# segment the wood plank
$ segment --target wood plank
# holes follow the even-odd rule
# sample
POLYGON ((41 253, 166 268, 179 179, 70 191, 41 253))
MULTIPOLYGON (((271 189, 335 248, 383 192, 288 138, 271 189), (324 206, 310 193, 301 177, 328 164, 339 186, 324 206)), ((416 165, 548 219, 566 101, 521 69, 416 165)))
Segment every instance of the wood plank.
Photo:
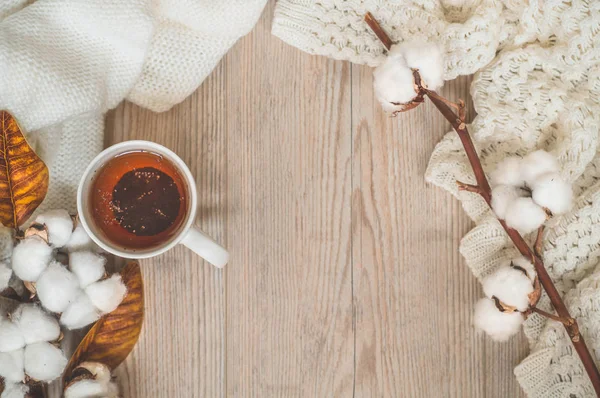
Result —
MULTIPOLYGON (((495 344, 473 330, 472 323, 473 304, 482 294, 479 285, 457 252, 460 239, 472 226, 456 200, 440 189, 425 184, 424 175, 432 149, 450 127, 430 103, 392 119, 383 113, 372 92, 372 68, 352 66, 353 135, 353 284, 356 320, 356 396, 467 397, 517 397, 521 392, 511 370, 526 353, 526 342, 522 336, 505 344, 495 344)), ((442 94, 448 97, 470 99, 468 92, 470 78, 461 78, 446 85, 442 94)))
MULTIPOLYGON (((511 370, 527 352, 524 337, 497 345, 472 330, 472 307, 482 291, 458 253, 459 240, 472 226, 456 201, 440 189, 426 185, 423 176, 433 147, 449 127, 429 104, 393 120, 383 114, 373 98, 371 69, 304 54, 269 34, 274 4, 270 2, 254 32, 236 44, 196 93, 168 113, 155 114, 126 102, 107 117, 107 145, 127 139, 149 139, 173 148, 190 165, 200 187, 201 226, 231 250, 231 263, 220 272, 181 247, 155 259, 142 262, 146 286, 147 318, 140 343, 118 373, 125 397, 234 396, 307 396, 514 397, 522 395, 511 370)), ((443 89, 448 98, 468 98, 469 79, 460 78, 443 89)))
MULTIPOLYGON (((203 261, 186 248, 177 247, 167 253, 150 260, 141 261, 145 286, 146 318, 140 341, 126 362, 117 371, 124 397, 144 397, 223 396, 225 381, 225 297, 224 272, 203 261)), ((108 115, 106 126, 106 145, 132 139, 143 139, 157 142, 175 151, 190 166, 198 187, 200 216, 197 224, 218 241, 226 245, 225 234, 227 203, 227 174, 225 112, 221 112, 226 97, 223 93, 224 76, 221 64, 196 93, 170 111, 156 114, 126 102, 108 115)))
POLYGON ((227 395, 264 397, 351 396, 353 387, 353 348, 350 233, 351 138, 350 131, 350 64, 307 55, 280 41, 270 34, 273 7, 271 3, 254 31, 226 56, 228 131, 228 189, 229 207, 227 241, 233 249, 227 272, 227 395))

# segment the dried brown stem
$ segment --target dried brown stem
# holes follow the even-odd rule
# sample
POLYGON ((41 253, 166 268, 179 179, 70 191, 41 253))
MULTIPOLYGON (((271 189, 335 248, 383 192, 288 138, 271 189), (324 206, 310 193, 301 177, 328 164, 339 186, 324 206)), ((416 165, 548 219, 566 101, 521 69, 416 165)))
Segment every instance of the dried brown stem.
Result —
MULTIPOLYGON (((570 317, 566 318, 555 315, 540 309, 534 306, 530 308, 530 311, 538 314, 545 317, 559 322, 568 327, 572 327, 577 324, 576 323, 575 319, 570 317)), ((577 329, 576 332, 578 336, 579 331, 577 329)))
POLYGON ((386 48, 388 51, 393 44, 392 40, 383 29, 379 23, 378 23, 370 12, 367 12, 364 19, 371 29, 386 48))
POLYGON ((482 191, 481 188, 477 185, 475 185, 464 183, 460 181, 456 181, 459 191, 463 191, 475 193, 482 195, 482 191))
MULTIPOLYGON (((548 273, 539 255, 530 248, 524 238, 515 230, 507 226, 504 220, 498 220, 516 247, 523 256, 530 258, 535 268, 540 282, 561 319, 572 319, 573 323, 564 325, 591 381, 597 395, 600 396, 600 374, 591 354, 583 338, 579 333, 579 329, 576 320, 571 317, 560 295, 548 273)), ((459 136, 464 148, 476 178, 477 184, 482 190, 480 194, 491 208, 491 190, 476 150, 467 128, 445 103, 428 95, 428 91, 425 93, 451 124, 459 136)))
MULTIPOLYGON (((583 338, 579 333, 577 321, 571 317, 560 295, 546 269, 540 256, 531 249, 523 237, 515 230, 507 226, 504 220, 498 220, 515 246, 524 257, 532 259, 539 281, 546 292, 560 319, 570 321, 563 324, 568 333, 590 379, 596 393, 600 398, 600 374, 597 367, 583 338)), ((429 98, 436 107, 449 122, 457 133, 460 139, 472 168, 481 196, 491 208, 491 189, 475 147, 468 131, 463 113, 459 110, 459 115, 455 114, 449 105, 438 94, 426 89, 420 85, 420 80, 415 79, 415 83, 419 84, 423 93, 429 98)), ((370 13, 365 16, 366 21, 387 48, 391 47, 392 41, 370 13)), ((536 312, 542 311, 534 307, 536 312)))
POLYGON ((537 232, 537 234, 534 246, 534 253, 537 257, 541 259, 542 258, 541 251, 542 253, 543 237, 544 230, 545 228, 543 224, 542 226, 540 226, 537 232))

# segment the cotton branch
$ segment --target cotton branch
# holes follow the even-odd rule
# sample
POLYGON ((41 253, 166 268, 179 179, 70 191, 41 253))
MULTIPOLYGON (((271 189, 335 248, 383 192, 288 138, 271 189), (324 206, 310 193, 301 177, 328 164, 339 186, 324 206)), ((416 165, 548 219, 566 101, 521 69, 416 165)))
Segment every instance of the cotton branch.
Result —
MULTIPOLYGON (((571 317, 551 278, 545 268, 540 254, 543 230, 539 229, 534 249, 530 248, 524 238, 514 229, 508 227, 504 220, 498 219, 500 223, 519 252, 533 263, 537 274, 537 279, 548 295, 558 315, 551 314, 541 310, 534 305, 527 312, 534 312, 560 322, 564 325, 591 381, 597 395, 600 396, 600 374, 582 336, 580 335, 577 321, 571 317)), ((492 191, 465 122, 465 108, 462 100, 457 104, 453 103, 434 92, 422 86, 419 74, 415 69, 414 74, 418 97, 428 97, 435 106, 450 123, 458 135, 460 139, 476 179, 477 184, 473 185, 457 182, 460 190, 477 193, 482 197, 491 208, 492 191)), ((374 18, 371 13, 367 13, 365 17, 366 22, 389 51, 393 43, 391 39, 374 18)))

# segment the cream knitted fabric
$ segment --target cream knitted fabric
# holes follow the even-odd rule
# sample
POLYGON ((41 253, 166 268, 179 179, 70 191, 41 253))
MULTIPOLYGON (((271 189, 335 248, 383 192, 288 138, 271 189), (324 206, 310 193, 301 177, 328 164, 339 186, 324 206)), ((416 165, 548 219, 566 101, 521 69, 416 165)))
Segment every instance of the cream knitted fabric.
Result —
POLYGON ((501 31, 503 24, 501 4, 494 0, 466 0, 461 8, 446 6, 435 0, 410 0, 398 2, 370 0, 326 0, 322 1, 302 0, 278 0, 272 30, 273 34, 290 44, 310 53, 374 66, 382 62, 384 47, 363 21, 366 11, 372 12, 394 41, 401 42, 409 38, 427 39, 441 44, 446 48, 445 79, 452 79, 459 75, 472 74, 492 60, 501 41, 507 37, 507 33, 501 31))
POLYGON ((181 0, 38 0, 4 0, 0 5, 0 109, 6 109, 14 115, 50 168, 51 182, 48 195, 41 207, 60 207, 75 211, 75 190, 80 176, 89 161, 103 148, 103 113, 117 105, 126 97, 142 106, 158 111, 167 110, 194 91, 232 44, 254 26, 267 0, 229 0, 216 2, 181 0))
MULTIPOLYGON (((551 151, 557 155, 565 178, 573 182, 576 199, 574 209, 570 213, 551 221, 545 233, 543 253, 546 266, 559 291, 566 296, 571 313, 579 319, 582 332, 593 353, 597 355, 600 314, 598 306, 587 305, 600 299, 598 285, 585 278, 598 262, 600 239, 600 157, 598 153, 599 78, 600 54, 600 8, 593 2, 578 1, 571 4, 556 2, 533 3, 523 8, 520 20, 524 22, 513 33, 512 43, 497 56, 495 60, 476 74, 471 89, 477 115, 470 129, 486 170, 493 169, 499 160, 513 154, 524 154, 540 148, 551 151)), ((451 132, 435 147, 425 179, 450 191, 461 200, 466 211, 479 225, 461 241, 461 252, 476 276, 481 277, 515 254, 513 246, 480 198, 472 194, 457 192, 455 180, 473 181, 472 172, 455 134, 451 132)), ((532 348, 532 354, 514 371, 527 394, 536 397, 594 396, 593 390, 563 328, 536 315, 525 321, 525 332, 532 348)), ((545 295, 539 305, 546 310, 552 310, 549 301, 545 295)))
MULTIPOLYGON (((502 1, 466 0, 461 7, 451 6, 462 1, 407 0, 400 2, 383 2, 372 0, 279 0, 272 32, 285 41, 308 52, 375 66, 381 61, 383 47, 363 21, 364 14, 370 10, 395 41, 424 37, 444 44, 446 50, 445 79, 476 72, 471 91, 477 115, 469 127, 486 171, 491 171, 499 161, 510 155, 528 153, 536 149, 550 150, 558 157, 564 177, 573 183, 576 200, 572 212, 550 221, 544 237, 543 254, 548 271, 571 311, 579 320, 581 330, 592 353, 600 360, 600 296, 600 165, 598 140, 600 109, 600 2, 593 0, 506 0, 502 1)), ((517 255, 516 250, 500 225, 481 198, 471 193, 457 191, 456 180, 475 183, 472 171, 457 135, 452 131, 447 134, 434 150, 426 175, 426 180, 449 191, 461 201, 465 210, 478 225, 461 240, 460 251, 476 277, 480 279, 490 273, 502 262, 517 255)), ((590 383, 563 327, 534 314, 525 323, 524 329, 533 352, 514 370, 518 380, 529 397, 594 396, 590 383)), ((538 304, 542 309, 552 310, 548 297, 544 295, 538 304)))

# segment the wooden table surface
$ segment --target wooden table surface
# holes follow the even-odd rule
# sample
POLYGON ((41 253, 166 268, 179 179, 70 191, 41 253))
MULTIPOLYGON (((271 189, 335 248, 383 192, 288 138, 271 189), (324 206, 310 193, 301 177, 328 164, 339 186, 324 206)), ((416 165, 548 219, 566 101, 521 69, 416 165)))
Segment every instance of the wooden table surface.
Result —
MULTIPOLYGON (((181 246, 154 259, 141 261, 145 281, 146 319, 140 342, 118 373, 125 397, 213 397, 234 396, 273 397, 516 397, 522 394, 511 370, 528 353, 523 335, 502 344, 492 342, 472 328, 472 308, 482 291, 458 252, 459 240, 472 226, 457 201, 441 189, 425 184, 424 174, 432 149, 449 127, 429 103, 394 119, 384 114, 373 96, 371 68, 305 54, 269 34, 274 4, 270 3, 252 33, 238 42, 196 92, 169 112, 156 114, 126 102, 107 116, 106 145, 130 139, 150 139, 173 149, 187 162, 197 180, 201 210, 198 224, 231 251, 231 260, 224 270, 217 270, 181 246)), ((446 97, 469 99, 469 78, 460 78, 444 87, 446 97)))

